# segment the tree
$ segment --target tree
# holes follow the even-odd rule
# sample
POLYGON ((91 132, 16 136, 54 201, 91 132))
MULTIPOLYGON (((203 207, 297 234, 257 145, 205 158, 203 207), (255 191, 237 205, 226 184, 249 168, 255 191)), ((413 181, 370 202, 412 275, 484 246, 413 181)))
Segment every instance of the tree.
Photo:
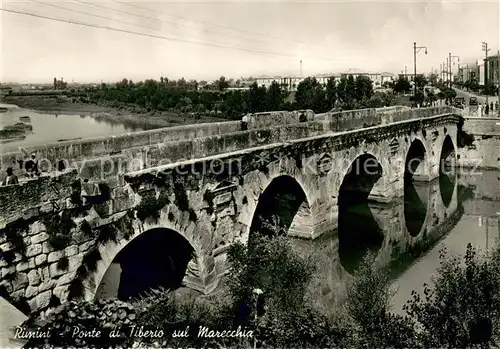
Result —
POLYGON ((359 75, 358 75, 355 80, 355 100, 362 105, 362 104, 366 102, 374 95, 373 86, 371 79, 365 76, 359 75))
POLYGON ((328 107, 326 101, 326 97, 325 92, 322 85, 314 78, 309 77, 302 81, 298 84, 296 93, 295 98, 296 105, 298 109, 311 109, 317 112, 321 112, 325 111, 328 107))
POLYGON ((335 107, 335 105, 337 98, 337 85, 335 80, 336 79, 332 77, 328 79, 326 87, 326 97, 328 108, 331 109, 335 107))
POLYGON ((217 89, 221 91, 229 87, 229 83, 224 76, 221 76, 216 82, 215 84, 217 89))
POLYGON ((259 87, 255 81, 251 86, 248 92, 247 97, 247 104, 250 112, 261 112, 266 110, 266 97, 267 91, 264 86, 259 87))
POLYGON ((281 110, 283 103, 284 98, 284 94, 279 84, 275 81, 273 81, 266 93, 266 110, 269 111, 274 111, 281 110))
POLYGON ((422 75, 417 75, 414 81, 418 89, 422 90, 428 83, 427 79, 422 75))
POLYGON ((407 93, 411 91, 411 85, 409 81, 405 78, 401 78, 397 80, 394 86, 394 91, 398 93, 407 93))

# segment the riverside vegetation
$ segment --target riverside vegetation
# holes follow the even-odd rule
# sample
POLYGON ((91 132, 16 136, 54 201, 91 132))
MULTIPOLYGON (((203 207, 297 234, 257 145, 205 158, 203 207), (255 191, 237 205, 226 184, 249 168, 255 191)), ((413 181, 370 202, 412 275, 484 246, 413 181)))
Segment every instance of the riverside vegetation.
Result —
POLYGON ((315 348, 336 347, 365 348, 426 348, 433 347, 468 348, 477 346, 488 348, 497 344, 500 316, 500 247, 486 256, 478 254, 469 243, 464 257, 449 256, 445 249, 440 252, 441 265, 432 285, 423 284, 423 298, 416 291, 405 306, 406 316, 392 314, 390 301, 392 294, 388 270, 375 267, 373 254, 366 256, 348 290, 348 299, 342 311, 331 314, 328 310, 316 308, 308 298, 306 290, 314 275, 315 265, 313 258, 301 257, 295 253, 286 237, 277 233, 273 236, 252 233, 250 245, 237 243, 230 247, 228 254, 230 272, 226 282, 227 288, 209 296, 183 297, 165 290, 157 290, 142 298, 128 303, 113 299, 90 302, 71 302, 55 307, 46 320, 31 318, 23 326, 49 334, 49 338, 35 338, 30 340, 26 347, 55 346, 98 347, 110 346, 131 347, 139 343, 151 347, 215 347, 250 348, 256 336, 260 348, 293 347, 315 348), (200 325, 215 331, 233 330, 252 331, 254 337, 201 337, 197 336, 200 325), (81 331, 100 331, 100 336, 73 336, 76 327, 81 331), (263 291, 265 303, 255 301, 251 292, 257 287, 263 291), (129 333, 143 333, 133 337, 129 333), (185 336, 172 336, 184 332, 185 336))
POLYGON ((326 112, 337 106, 344 110, 360 108, 389 106, 394 104, 396 100, 393 93, 379 92, 374 92, 371 81, 367 77, 359 76, 355 78, 351 75, 343 78, 338 82, 331 78, 325 86, 313 77, 308 77, 297 85, 297 91, 291 95, 278 82, 273 82, 269 87, 259 86, 255 83, 246 90, 225 90, 230 84, 223 76, 217 81, 212 89, 199 90, 197 81, 187 82, 182 79, 177 81, 169 80, 163 77, 158 81, 152 79, 135 83, 126 79, 113 85, 103 84, 99 87, 86 89, 83 93, 74 92, 75 101, 121 108, 127 108, 136 112, 141 111, 152 112, 173 112, 186 115, 191 115, 195 118, 204 115, 215 115, 229 119, 240 119, 245 113, 260 112, 272 110, 286 110, 311 109, 318 113, 326 112))

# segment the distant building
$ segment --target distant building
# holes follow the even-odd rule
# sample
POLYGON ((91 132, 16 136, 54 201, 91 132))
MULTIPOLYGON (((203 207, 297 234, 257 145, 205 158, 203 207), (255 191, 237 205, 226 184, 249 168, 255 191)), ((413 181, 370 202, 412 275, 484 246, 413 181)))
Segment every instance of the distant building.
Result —
MULTIPOLYGON (((321 85, 326 86, 328 82, 331 78, 338 82, 342 77, 346 78, 351 75, 355 78, 358 76, 366 76, 371 80, 375 88, 380 87, 386 82, 394 81, 396 75, 389 73, 369 73, 350 72, 335 74, 318 74, 309 77, 315 78, 321 85)), ((273 82, 277 82, 282 88, 288 91, 296 91, 298 84, 303 81, 306 77, 295 77, 291 76, 277 77, 262 76, 254 79, 258 86, 265 86, 267 89, 273 82)))
POLYGON ((53 86, 55 90, 63 90, 67 88, 67 82, 64 82, 62 77, 61 80, 57 80, 54 76, 53 86))
MULTIPOLYGON (((406 79, 411 82, 413 82, 415 77, 415 75, 414 74, 410 74, 406 73, 408 74, 398 74, 398 79, 406 79)), ((425 76, 422 74, 417 74, 417 76, 425 76)))
POLYGON ((464 83, 468 81, 473 81, 471 80, 476 79, 476 71, 477 73, 476 63, 474 62, 475 63, 462 64, 458 70, 458 81, 464 83))
POLYGON ((476 68, 476 75, 478 78, 478 83, 480 86, 484 86, 485 84, 486 73, 485 70, 485 63, 483 62, 478 61, 476 68))
POLYGON ((484 83, 490 83, 495 84, 495 85, 499 83, 500 75, 499 77, 500 71, 500 55, 497 54, 489 57, 483 60, 484 62, 484 83))

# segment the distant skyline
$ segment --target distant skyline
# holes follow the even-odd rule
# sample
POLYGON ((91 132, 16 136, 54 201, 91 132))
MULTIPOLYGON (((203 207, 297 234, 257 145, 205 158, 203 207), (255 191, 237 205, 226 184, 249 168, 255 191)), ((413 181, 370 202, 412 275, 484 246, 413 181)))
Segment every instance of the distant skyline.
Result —
POLYGON ((406 65, 409 73, 413 73, 413 42, 428 48, 428 54, 419 53, 417 59, 417 74, 437 70, 450 52, 464 63, 474 62, 484 56, 480 42, 487 41, 490 47, 489 56, 498 53, 500 38, 500 3, 496 1, 390 1, 352 2, 336 1, 310 2, 263 1, 259 2, 241 1, 183 1, 133 2, 73 0, 64 1, 30 0, 13 1, 0 0, 0 8, 97 26, 112 27, 119 31, 114 31, 76 25, 0 11, 0 82, 49 83, 55 78, 78 82, 116 81, 126 78, 136 81, 163 76, 173 79, 213 80, 223 75, 229 78, 265 75, 300 75, 300 59, 303 63, 303 75, 346 71, 350 68, 372 72, 401 73, 406 65), (165 38, 169 40, 120 32, 127 31, 165 38))

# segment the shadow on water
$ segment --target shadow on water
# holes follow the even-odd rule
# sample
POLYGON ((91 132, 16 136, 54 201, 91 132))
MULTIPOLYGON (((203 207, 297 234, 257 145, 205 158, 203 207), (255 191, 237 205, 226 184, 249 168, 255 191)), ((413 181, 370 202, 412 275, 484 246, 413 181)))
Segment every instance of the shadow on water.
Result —
POLYGON ((352 273, 358 268, 363 258, 368 251, 378 251, 382 244, 384 237, 381 229, 376 221, 368 204, 368 197, 374 185, 382 175, 382 169, 380 165, 374 157, 370 155, 362 155, 355 160, 348 171, 339 190, 338 234, 339 244, 339 256, 341 264, 347 272, 352 273))
POLYGON ((118 253, 113 262, 114 263, 119 263, 121 270, 117 295, 118 299, 125 301, 129 299, 139 297, 147 293, 148 291, 162 287, 166 289, 174 290, 180 288, 187 269, 188 264, 192 257, 194 252, 193 248, 185 238, 173 230, 161 228, 156 228, 145 232, 133 240, 118 253))
POLYGON ((423 165, 426 153, 425 148, 421 141, 417 139, 412 142, 412 143, 408 151, 405 161, 404 186, 404 214, 405 224, 409 234, 413 237, 417 236, 421 231, 424 224, 427 212, 427 205, 429 198, 429 188, 428 183, 422 183, 414 182, 414 178, 418 171, 423 165))
POLYGON ((429 198, 428 192, 429 188, 427 183, 419 184, 417 191, 416 182, 408 181, 404 188, 404 215, 406 227, 410 235, 414 237, 419 235, 421 231, 425 221, 427 213, 427 205, 429 198))
POLYGON ((455 150, 451 138, 448 134, 444 140, 441 152, 439 166, 439 178, 441 197, 444 204, 446 208, 450 205, 452 199, 453 191, 449 189, 455 187, 456 178, 455 161, 455 150))

